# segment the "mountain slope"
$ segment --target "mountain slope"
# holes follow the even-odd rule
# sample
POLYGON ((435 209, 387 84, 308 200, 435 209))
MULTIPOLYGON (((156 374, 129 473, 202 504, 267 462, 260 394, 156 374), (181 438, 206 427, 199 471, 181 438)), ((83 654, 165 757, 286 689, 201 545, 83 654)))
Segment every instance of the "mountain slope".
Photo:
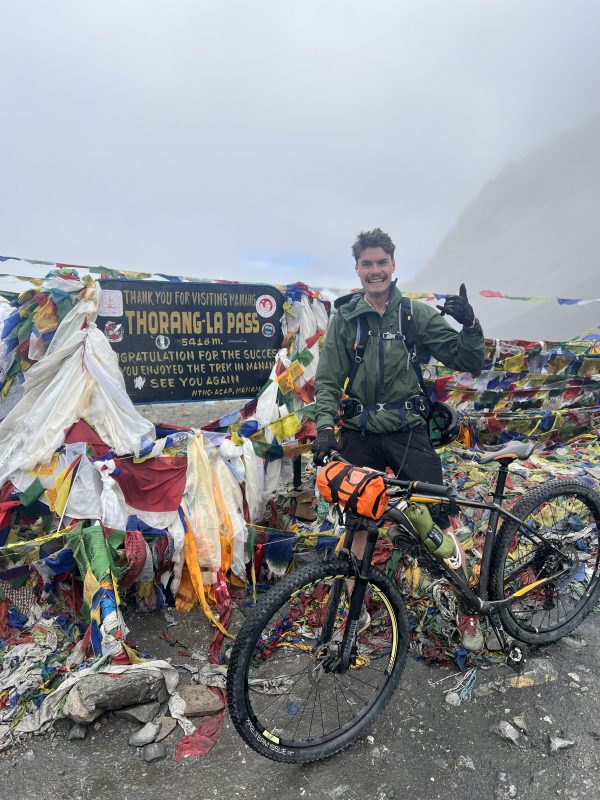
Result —
POLYGON ((509 164, 465 209, 427 264, 405 288, 455 292, 463 280, 469 288, 487 334, 507 338, 561 339, 575 336, 600 322, 600 303, 572 307, 560 306, 555 302, 533 303, 475 298, 479 289, 494 289, 510 295, 595 298, 600 296, 600 116, 596 116, 579 129, 567 132, 521 161, 509 164))

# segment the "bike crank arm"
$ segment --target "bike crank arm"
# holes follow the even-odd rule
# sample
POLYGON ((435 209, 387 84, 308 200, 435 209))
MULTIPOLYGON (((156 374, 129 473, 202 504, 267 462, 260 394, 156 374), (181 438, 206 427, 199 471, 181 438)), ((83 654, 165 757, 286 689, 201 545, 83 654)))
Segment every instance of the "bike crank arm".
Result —
POLYGON ((520 674, 524 669, 529 655, 529 648, 523 643, 509 640, 505 632, 500 619, 495 612, 489 616, 490 625, 496 635, 502 651, 506 655, 507 661, 507 666, 520 674))

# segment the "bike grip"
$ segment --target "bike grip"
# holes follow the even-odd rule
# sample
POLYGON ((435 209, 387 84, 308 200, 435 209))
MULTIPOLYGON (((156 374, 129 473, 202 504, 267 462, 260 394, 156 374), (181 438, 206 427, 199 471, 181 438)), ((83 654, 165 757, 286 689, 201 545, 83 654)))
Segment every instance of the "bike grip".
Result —
POLYGON ((418 481, 413 481, 411 488, 413 493, 421 493, 435 497, 446 498, 450 497, 452 493, 452 486, 448 485, 441 485, 418 481))

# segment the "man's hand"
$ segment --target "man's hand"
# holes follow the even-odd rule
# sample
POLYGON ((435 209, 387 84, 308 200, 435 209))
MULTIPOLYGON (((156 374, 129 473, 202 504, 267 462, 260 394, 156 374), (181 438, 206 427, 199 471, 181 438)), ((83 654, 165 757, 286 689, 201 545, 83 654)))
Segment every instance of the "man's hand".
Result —
POLYGON ((317 431, 317 435, 313 444, 312 449, 315 464, 318 466, 323 466, 325 457, 329 456, 331 452, 337 450, 339 445, 331 426, 323 426, 317 431))
POLYGON ((471 327, 475 320, 475 315, 472 307, 468 301, 466 288, 464 282, 460 286, 458 295, 448 295, 443 306, 436 306, 442 315, 447 314, 452 317, 463 326, 467 327, 471 327))

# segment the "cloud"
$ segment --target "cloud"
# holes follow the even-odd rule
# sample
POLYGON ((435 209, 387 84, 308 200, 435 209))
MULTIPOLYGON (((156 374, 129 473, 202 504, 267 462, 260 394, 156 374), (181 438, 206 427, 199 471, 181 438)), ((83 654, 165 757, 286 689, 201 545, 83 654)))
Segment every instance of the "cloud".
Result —
POLYGON ((518 158, 595 111, 600 59, 595 36, 600 15, 597 3, 580 0, 477 2, 470 0, 408 2, 339 0, 297 3, 181 0, 172 5, 136 0, 88 4, 24 0, 2 12, 4 69, 0 78, 4 162, 0 194, 3 250, 27 257, 248 280, 302 280, 315 284, 352 285, 351 244, 358 230, 381 225, 397 240, 399 274, 412 275, 431 255, 466 203, 510 160, 518 158))

